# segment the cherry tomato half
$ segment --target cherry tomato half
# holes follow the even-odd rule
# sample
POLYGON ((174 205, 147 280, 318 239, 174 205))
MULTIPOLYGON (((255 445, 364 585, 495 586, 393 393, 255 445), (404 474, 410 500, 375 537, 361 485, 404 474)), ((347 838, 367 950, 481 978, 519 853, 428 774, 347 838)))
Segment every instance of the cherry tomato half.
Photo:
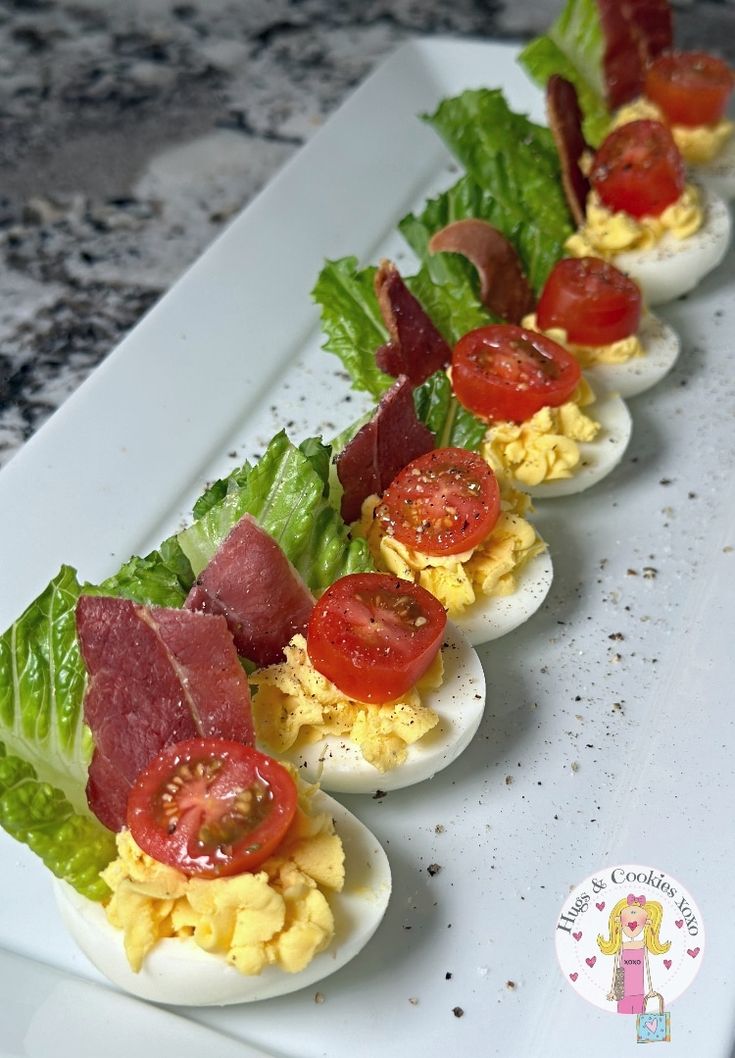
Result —
POLYGON ((518 326, 498 324, 480 328, 465 334, 455 346, 452 362, 452 380, 455 393, 462 405, 476 414, 491 420, 507 420, 521 422, 531 417, 544 406, 558 406, 569 398, 579 383, 581 374, 578 362, 566 349, 542 334, 518 326))
POLYGON ((679 198, 685 188, 685 171, 683 161, 670 132, 662 123, 649 120, 638 120, 618 127, 605 139, 594 157, 589 180, 605 206, 614 211, 624 211, 636 218, 649 215, 656 216, 679 198))
POLYGON ((733 70, 723 60, 703 52, 673 52, 658 56, 646 70, 644 87, 645 95, 657 105, 671 124, 691 127, 715 124, 723 117, 734 82, 733 70))
POLYGON ((540 297, 536 312, 538 326, 545 331, 556 326, 565 329, 569 342, 586 346, 603 346, 621 340, 637 332, 641 314, 641 295, 638 285, 611 264, 595 257, 562 259, 552 269, 540 297))
POLYGON ((409 690, 428 669, 441 644, 446 624, 446 613, 440 603, 425 589, 409 581, 379 573, 349 574, 334 582, 317 601, 308 626, 307 649, 313 666, 349 697, 362 702, 383 703, 396 699, 409 690))
POLYGON ((164 749, 139 776, 128 797, 127 824, 137 844, 153 858, 186 874, 207 877, 227 876, 257 869, 280 844, 293 819, 297 803, 296 785, 290 773, 275 760, 241 743, 217 738, 202 738, 173 744, 164 749))
POLYGON ((384 494, 376 513, 386 532, 408 547, 428 555, 451 555, 469 550, 485 540, 496 524, 500 509, 500 493, 495 474, 485 461, 475 453, 461 448, 444 448, 431 451, 410 462, 394 479, 384 494))

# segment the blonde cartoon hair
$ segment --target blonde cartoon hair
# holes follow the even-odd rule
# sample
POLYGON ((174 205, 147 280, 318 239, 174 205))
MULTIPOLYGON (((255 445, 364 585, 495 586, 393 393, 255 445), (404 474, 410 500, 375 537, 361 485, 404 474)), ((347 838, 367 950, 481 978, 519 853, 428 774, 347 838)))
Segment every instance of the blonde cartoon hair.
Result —
MULTIPOLYGON (((647 918, 643 936, 645 948, 652 954, 659 955, 669 951, 671 941, 661 942, 659 936, 663 912, 661 902, 646 900, 640 907, 647 913, 647 918)), ((611 955, 620 951, 622 944, 622 933, 621 912, 631 904, 627 896, 616 903, 610 912, 608 926, 609 937, 606 941, 600 933, 596 939, 602 954, 611 955)))

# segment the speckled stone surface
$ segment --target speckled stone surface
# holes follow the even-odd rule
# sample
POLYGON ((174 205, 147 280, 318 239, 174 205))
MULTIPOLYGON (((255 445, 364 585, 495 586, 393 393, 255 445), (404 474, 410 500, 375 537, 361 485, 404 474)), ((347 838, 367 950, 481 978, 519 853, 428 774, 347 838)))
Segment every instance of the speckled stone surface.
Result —
MULTIPOLYGON (((0 463, 4 463, 78 385, 189 264, 366 75, 409 36, 435 34, 512 39, 527 38, 547 25, 560 5, 549 0, 426 0, 363 0, 332 4, 325 0, 193 0, 124 0, 116 5, 90 0, 8 0, 0 6, 0 256, 0 463)), ((679 42, 735 51, 735 6, 731 3, 689 3, 677 7, 677 34, 679 42)))

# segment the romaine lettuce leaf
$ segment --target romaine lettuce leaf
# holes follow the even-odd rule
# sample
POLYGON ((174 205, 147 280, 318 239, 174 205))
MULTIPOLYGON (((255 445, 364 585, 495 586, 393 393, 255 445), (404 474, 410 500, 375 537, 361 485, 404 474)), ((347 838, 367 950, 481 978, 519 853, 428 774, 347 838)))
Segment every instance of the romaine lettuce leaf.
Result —
POLYGON ((553 73, 561 75, 575 85, 584 118, 583 126, 585 137, 591 146, 597 147, 609 130, 610 116, 605 100, 605 88, 603 72, 604 38, 595 0, 567 0, 565 7, 546 35, 532 40, 521 53, 519 59, 531 78, 543 87, 553 73))
MULTIPOLYGON (((547 259, 561 257, 564 243, 573 229, 561 181, 559 159, 549 130, 533 123, 524 115, 511 111, 500 90, 467 90, 460 95, 443 101, 433 115, 427 117, 466 169, 472 181, 491 197, 483 199, 484 207, 494 212, 487 218, 511 238, 517 225, 530 218, 552 251, 540 256, 529 277, 536 289, 544 283, 547 259)), ((477 205, 478 192, 466 183, 453 192, 456 200, 451 208, 461 209, 461 196, 477 205)), ((521 250, 524 260, 530 257, 529 246, 521 250)), ((446 205, 435 209, 450 209, 446 205)))
POLYGON ((435 198, 428 201, 419 215, 409 214, 401 220, 399 227, 404 237, 437 282, 445 272, 455 275, 459 268, 465 276, 469 274, 473 283, 477 283, 475 269, 469 262, 456 254, 442 253, 432 254, 428 253, 428 243, 432 235, 453 221, 470 218, 486 220, 504 234, 516 248, 529 281, 536 292, 540 291, 551 269, 563 254, 563 244, 555 233, 540 227, 533 215, 519 210, 515 201, 500 198, 465 175, 453 186, 435 198))
POLYGON ((89 899, 99 901, 109 895, 108 887, 98 875, 116 856, 115 836, 88 813, 77 814, 62 792, 46 782, 40 781, 32 766, 17 756, 9 756, 4 745, 0 741, 0 825, 15 839, 29 846, 55 875, 67 882, 89 899))
POLYGON ((196 576, 207 565, 230 530, 245 513, 250 513, 279 544, 313 591, 321 591, 344 573, 374 569, 365 540, 349 540, 348 531, 338 512, 324 495, 326 484, 324 450, 313 441, 305 446, 309 456, 291 443, 283 431, 272 439, 263 456, 239 484, 230 476, 225 496, 178 536, 178 541, 196 576))
POLYGON ((478 419, 459 404, 451 389, 451 384, 447 375, 441 371, 436 373, 413 391, 414 402, 418 418, 435 433, 436 447, 460 447, 478 451, 487 431, 487 424, 478 419))
POLYGON ((230 488, 236 489, 242 486, 251 469, 251 464, 247 461, 237 468, 227 477, 214 482, 206 488, 204 493, 198 498, 193 508, 193 515, 195 519, 202 517, 211 507, 223 500, 230 488))
POLYGON ((373 288, 375 268, 358 269, 357 257, 348 257, 325 262, 311 295, 321 308, 322 325, 326 338, 323 348, 340 359, 348 373, 355 389, 365 391, 378 398, 395 380, 380 370, 375 362, 375 351, 389 339, 373 288))
MULTIPOLYGON (((388 333, 383 323, 373 285, 375 267, 359 269, 356 257, 349 257, 325 263, 313 292, 314 297, 321 309, 322 324, 326 337, 324 349, 338 356, 349 374, 355 389, 365 390, 378 399, 396 380, 378 369, 375 359, 376 349, 388 340, 388 333)), ((408 288, 419 301, 447 342, 452 346, 466 332, 493 321, 481 303, 473 288, 470 270, 459 268, 443 268, 427 264, 414 276, 403 277, 408 288)))
POLYGON ((122 596, 144 605, 171 607, 181 607, 194 581, 194 575, 189 562, 174 536, 163 542, 159 548, 144 557, 133 556, 118 572, 97 586, 85 585, 83 590, 89 594, 122 596))
POLYGON ((107 888, 96 876, 116 855, 113 835, 92 816, 86 801, 87 768, 93 749, 91 734, 83 719, 83 698, 86 674, 76 639, 75 608, 81 589, 73 569, 64 566, 50 584, 0 638, 0 825, 18 840, 29 845, 54 873, 94 900, 103 898, 107 888))
POLYGON ((10 755, 17 755, 34 769, 39 779, 61 790, 78 812, 88 812, 84 791, 87 779, 87 768, 93 749, 90 732, 83 723, 83 697, 86 675, 76 639, 75 608, 81 589, 73 569, 63 566, 61 571, 0 638, 0 738, 10 755))

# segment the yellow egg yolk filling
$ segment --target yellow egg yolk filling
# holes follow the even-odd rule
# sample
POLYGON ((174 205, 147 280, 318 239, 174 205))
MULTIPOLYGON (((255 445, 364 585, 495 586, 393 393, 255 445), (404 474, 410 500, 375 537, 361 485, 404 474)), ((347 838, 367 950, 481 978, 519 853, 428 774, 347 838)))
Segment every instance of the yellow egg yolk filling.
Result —
POLYGON ((520 423, 500 421, 495 423, 488 429, 482 449, 482 455, 500 479, 509 476, 526 486, 536 486, 543 482, 571 478, 581 462, 579 443, 593 441, 600 430, 600 424, 582 412, 582 408, 594 403, 596 397, 584 377, 570 399, 557 407, 545 406, 529 419, 520 423))
MULTIPOLYGON (((545 545, 532 526, 514 507, 513 500, 502 498, 500 515, 494 529, 480 545, 461 553, 447 556, 431 556, 408 547, 386 532, 382 522, 373 516, 380 499, 375 495, 364 500, 361 521, 352 526, 352 535, 366 538, 373 558, 378 568, 419 584, 439 600, 452 618, 459 616, 476 601, 478 593, 485 596, 504 596, 516 592, 520 572, 531 559, 545 550, 545 545)), ((525 508, 526 497, 516 492, 518 506, 525 508)))
MULTIPOLYGON (((564 347, 576 357, 582 367, 591 367, 597 364, 622 364, 645 353, 638 336, 634 334, 608 344, 599 346, 584 346, 569 342, 566 330, 560 327, 552 327, 541 332, 564 347)), ((540 331, 535 313, 531 313, 522 319, 522 326, 531 330, 540 331)))
POLYGON ((252 701, 254 721, 258 738, 275 756, 303 744, 314 743, 330 735, 347 739, 358 745, 366 761, 383 773, 405 762, 408 747, 430 731, 439 721, 438 714, 421 702, 421 692, 441 686, 443 676, 441 650, 417 685, 397 700, 381 704, 364 703, 348 697, 310 664, 304 635, 296 634, 285 648, 285 661, 256 671, 248 678, 257 688, 252 701))
POLYGON ((274 964, 291 973, 299 972, 332 941, 335 929, 332 913, 323 890, 341 891, 344 883, 344 851, 329 814, 316 811, 311 803, 315 789, 296 777, 299 801, 294 819, 277 851, 255 872, 213 879, 191 878, 143 853, 127 829, 117 835, 118 857, 101 874, 113 893, 105 908, 109 922, 123 931, 125 952, 132 970, 138 973, 147 954, 164 938, 180 938, 220 957, 243 974, 258 975, 265 966, 274 964))
POLYGON ((702 227, 703 213, 698 190, 692 185, 686 185, 682 195, 657 216, 647 216, 636 218, 623 211, 612 211, 604 206, 594 189, 588 194, 585 224, 566 240, 565 247, 570 254, 577 257, 594 256, 608 259, 619 253, 634 250, 644 250, 654 248, 667 234, 680 241, 692 235, 702 227))
POLYGON ((688 126, 669 124, 663 113, 655 103, 644 98, 640 98, 618 110, 613 119, 612 129, 637 120, 648 119, 667 124, 678 149, 686 162, 693 165, 706 164, 715 159, 732 135, 735 125, 732 121, 724 118, 711 125, 688 126))

